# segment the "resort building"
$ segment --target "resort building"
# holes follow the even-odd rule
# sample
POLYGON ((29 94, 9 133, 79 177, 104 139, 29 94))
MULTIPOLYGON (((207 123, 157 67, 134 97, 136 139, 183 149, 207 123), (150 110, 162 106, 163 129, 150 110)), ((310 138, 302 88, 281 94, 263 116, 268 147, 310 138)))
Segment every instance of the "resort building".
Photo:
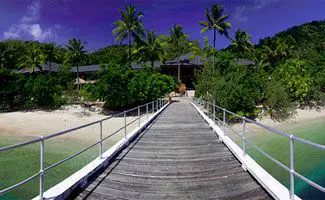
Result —
MULTIPOLYGON (((175 80, 179 80, 186 85, 186 89, 194 89, 195 77, 196 73, 200 71, 204 65, 203 61, 201 56, 195 56, 191 53, 189 53, 171 60, 164 63, 160 61, 155 61, 153 64, 153 68, 159 71, 164 74, 172 76, 175 80)), ((94 83, 97 77, 95 73, 103 69, 100 65, 89 65, 87 66, 82 66, 78 67, 79 73, 79 78, 81 79, 81 83, 94 83)), ((28 74, 34 73, 32 74, 48 73, 50 72, 55 73, 59 72, 61 64, 56 63, 52 62, 53 63, 45 63, 39 65, 33 69, 29 68, 23 68, 16 71, 17 73, 28 74)), ((138 70, 144 67, 152 67, 152 62, 146 62, 144 63, 132 63, 131 66, 133 69, 138 70)), ((237 59, 238 64, 247 66, 250 65, 256 65, 253 61, 242 59, 237 59)), ((77 67, 72 67, 71 72, 75 74, 77 73, 77 67)))

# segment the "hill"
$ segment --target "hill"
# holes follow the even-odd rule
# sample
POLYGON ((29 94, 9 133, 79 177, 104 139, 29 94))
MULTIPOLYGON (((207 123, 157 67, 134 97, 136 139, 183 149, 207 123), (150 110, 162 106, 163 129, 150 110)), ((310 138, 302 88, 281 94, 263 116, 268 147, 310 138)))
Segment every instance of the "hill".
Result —
POLYGON ((271 37, 267 37, 263 39, 259 40, 258 44, 255 46, 258 48, 264 45, 272 46, 273 43, 280 38, 290 40, 297 50, 299 58, 311 59, 315 61, 321 60, 325 61, 325 19, 320 21, 314 21, 296 26, 294 26, 284 31, 279 32, 275 36, 271 37))

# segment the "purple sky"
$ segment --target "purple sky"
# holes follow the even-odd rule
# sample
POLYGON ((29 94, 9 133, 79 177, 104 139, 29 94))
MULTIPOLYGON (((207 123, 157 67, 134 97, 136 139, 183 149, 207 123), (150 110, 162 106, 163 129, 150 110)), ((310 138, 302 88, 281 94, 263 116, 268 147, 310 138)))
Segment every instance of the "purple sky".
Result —
MULTIPOLYGON (((208 36, 211 43, 214 36, 212 32, 200 34, 201 27, 198 23, 199 20, 205 20, 204 11, 210 5, 212 1, 206 0, 135 0, 131 1, 113 0, 0 0, 0 40, 9 39, 25 39, 38 40, 44 42, 52 41, 62 46, 72 37, 76 37, 88 43, 87 50, 95 50, 114 43, 114 37, 112 34, 113 27, 112 23, 119 18, 118 8, 123 8, 124 3, 130 3, 136 6, 140 11, 144 12, 143 22, 146 29, 155 30, 159 34, 163 33, 168 34, 169 28, 175 24, 181 24, 184 28, 185 32, 190 35, 192 39, 202 40, 204 36, 208 36)), ((229 19, 234 28, 229 32, 233 34, 238 28, 246 30, 252 35, 253 43, 266 36, 271 36, 280 31, 295 25, 314 20, 325 20, 325 0, 223 0, 226 14, 230 15, 229 19)), ((217 48, 225 48, 230 43, 218 35, 217 40, 217 48)))

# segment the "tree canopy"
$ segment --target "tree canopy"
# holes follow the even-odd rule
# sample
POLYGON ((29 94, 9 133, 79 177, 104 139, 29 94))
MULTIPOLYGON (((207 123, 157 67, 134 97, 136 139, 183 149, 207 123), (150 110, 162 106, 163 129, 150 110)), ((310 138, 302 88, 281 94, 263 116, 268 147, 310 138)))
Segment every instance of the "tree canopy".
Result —
MULTIPOLYGON (((252 118, 268 113, 274 120, 283 120, 294 114, 296 108, 314 107, 323 106, 325 102, 324 87, 325 78, 324 74, 325 70, 325 50, 323 46, 325 39, 324 29, 325 25, 325 21, 319 21, 300 25, 279 33, 272 37, 267 37, 261 40, 255 45, 249 43, 250 35, 246 32, 238 30, 230 46, 223 50, 216 53, 215 59, 216 63, 206 62, 202 72, 198 74, 198 81, 197 86, 198 96, 208 99, 217 101, 216 103, 231 110, 252 118), (255 62, 255 64, 242 65, 237 58, 244 58, 255 62)), ((213 54, 213 50, 206 41, 204 48, 196 52, 200 55, 206 57, 213 54)))
POLYGON ((116 37, 115 41, 123 42, 126 39, 128 39, 129 52, 129 56, 131 56, 131 42, 132 36, 136 41, 136 39, 141 38, 144 34, 144 28, 141 19, 144 15, 142 12, 137 12, 137 10, 135 6, 130 5, 126 5, 124 10, 119 10, 121 18, 120 20, 117 20, 114 24, 116 27, 112 32, 116 37))
POLYGON ((2 82, 0 89, 1 103, 0 108, 12 109, 19 108, 19 104, 26 108, 32 108, 36 106, 51 107, 69 101, 73 81, 72 73, 70 67, 77 67, 77 78, 80 65, 101 64, 103 71, 95 75, 98 81, 94 84, 85 86, 78 94, 93 100, 106 100, 106 106, 115 109, 131 106, 148 101, 163 95, 176 87, 172 78, 161 74, 154 69, 142 69, 137 71, 130 68, 131 63, 139 63, 150 62, 152 67, 155 60, 164 62, 192 52, 192 57, 199 56, 204 65, 195 78, 196 96, 214 101, 221 106, 251 118, 257 117, 264 113, 268 113, 273 119, 282 120, 292 115, 297 108, 314 107, 325 105, 325 21, 315 21, 290 28, 273 36, 262 39, 255 45, 250 41, 251 35, 246 31, 238 29, 233 37, 229 35, 231 25, 228 21, 228 17, 221 4, 214 4, 205 11, 206 21, 199 22, 203 27, 201 32, 214 31, 213 45, 209 45, 209 40, 204 37, 204 43, 201 47, 199 42, 191 40, 189 35, 185 33, 182 25, 177 24, 171 27, 168 35, 157 35, 155 30, 146 30, 142 21, 143 13, 138 11, 136 7, 128 5, 120 12, 120 19, 113 23, 115 27, 112 33, 120 43, 91 52, 86 52, 86 44, 74 38, 70 40, 64 48, 52 43, 43 43, 32 41, 10 40, 0 42, 0 78, 2 82), (59 74, 44 74, 23 76, 14 72, 22 67, 27 67, 32 71, 45 61, 51 65, 55 62, 65 66, 60 68, 59 74), (231 43, 227 48, 220 50, 215 49, 217 33, 227 37, 231 43), (52 92, 51 102, 47 104, 44 100, 46 96, 37 93, 52 92), (121 44, 124 40, 128 40, 127 44, 121 44))
POLYGON ((207 8, 205 12, 205 14, 207 21, 199 21, 199 24, 203 27, 201 31, 201 33, 204 33, 208 31, 213 30, 214 35, 213 44, 214 49, 216 46, 216 35, 217 31, 220 35, 226 35, 224 36, 228 37, 228 29, 232 28, 230 23, 226 21, 228 18, 228 16, 224 14, 224 9, 222 5, 217 3, 213 3, 211 7, 211 11, 207 8))

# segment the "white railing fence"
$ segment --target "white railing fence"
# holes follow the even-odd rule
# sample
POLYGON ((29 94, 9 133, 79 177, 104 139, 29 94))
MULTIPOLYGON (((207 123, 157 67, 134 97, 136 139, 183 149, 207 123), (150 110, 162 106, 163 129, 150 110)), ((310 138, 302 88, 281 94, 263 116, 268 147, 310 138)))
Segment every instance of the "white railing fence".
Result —
POLYGON ((289 189, 290 199, 294 199, 295 194, 294 185, 294 177, 297 177, 311 186, 325 193, 325 188, 309 179, 304 176, 296 171, 294 166, 294 143, 297 142, 305 144, 322 151, 325 151, 325 145, 318 144, 311 141, 300 138, 293 135, 275 129, 266 125, 260 123, 254 120, 249 119, 232 112, 215 104, 215 103, 196 98, 193 98, 193 102, 198 105, 202 106, 207 116, 215 122, 221 128, 222 128, 225 134, 230 131, 241 138, 241 146, 243 157, 247 154, 246 146, 249 144, 256 150, 268 159, 282 168, 289 172, 289 189), (256 125, 268 131, 273 134, 276 134, 288 139, 289 147, 289 166, 287 166, 267 153, 251 141, 246 136, 247 123, 251 123, 256 125), (231 116, 234 121, 240 120, 242 125, 242 129, 241 134, 232 129, 230 125, 227 122, 227 116, 231 116))
POLYGON ((147 121, 150 114, 154 114, 156 112, 161 108, 169 102, 164 99, 159 99, 149 103, 115 114, 100 120, 58 132, 50 135, 42 136, 36 139, 4 147, 0 147, 0 157, 2 152, 5 152, 36 143, 39 143, 40 161, 39 159, 40 167, 39 172, 23 180, 18 183, 8 187, 0 190, 0 196, 13 190, 39 177, 39 195, 40 199, 43 199, 44 187, 44 175, 52 169, 70 160, 92 148, 98 145, 99 147, 99 156, 101 159, 104 151, 103 146, 103 142, 123 130, 124 132, 124 137, 128 138, 127 127, 136 122, 140 128, 141 121, 144 117, 147 121), (44 141, 85 128, 94 125, 99 125, 98 141, 67 157, 61 160, 46 167, 44 165, 45 146, 44 141), (105 137, 103 137, 103 122, 117 117, 124 117, 124 125, 117 130, 105 137), (136 113, 137 117, 133 120, 127 124, 127 116, 130 114, 134 115, 136 113), (141 109, 143 114, 145 111, 145 114, 141 115, 141 109))

